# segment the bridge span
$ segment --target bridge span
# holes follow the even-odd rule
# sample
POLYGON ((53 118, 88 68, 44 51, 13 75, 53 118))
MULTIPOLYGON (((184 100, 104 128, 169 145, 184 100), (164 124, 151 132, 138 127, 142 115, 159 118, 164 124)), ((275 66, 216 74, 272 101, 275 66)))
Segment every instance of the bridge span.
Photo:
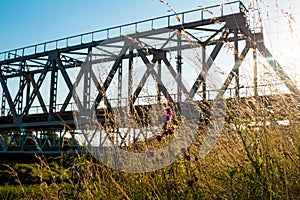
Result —
MULTIPOLYGON (((75 137, 80 131, 76 130, 76 118, 73 112, 83 107, 95 110, 99 122, 104 125, 115 107, 131 108, 131 112, 137 111, 137 116, 148 117, 143 113, 148 106, 169 102, 175 106, 189 98, 201 102, 208 102, 217 96, 238 97, 242 96, 241 87, 239 70, 250 51, 254 68, 257 67, 257 58, 258 54, 266 59, 276 75, 290 92, 299 95, 299 91, 266 47, 264 41, 263 33, 259 30, 250 27, 246 8, 239 0, 220 7, 220 5, 183 12, 109 28, 82 34, 0 53, 0 90, 1 100, 0 133, 0 152, 4 154, 27 153, 59 154, 82 151, 81 145, 75 137), (207 77, 214 77, 213 73, 216 61, 220 63, 217 67, 228 72, 217 88, 211 85, 207 77), (230 48, 234 49, 232 54, 223 54, 230 48), (84 95, 76 95, 76 90, 80 90, 84 95), (82 66, 90 66, 89 70, 82 66), (185 84, 184 80, 190 83, 185 84)), ((259 85, 257 81, 257 69, 254 69, 253 84, 249 91, 253 96, 259 96, 259 85)), ((122 135, 115 131, 114 137, 119 137, 123 141, 128 141, 126 137, 137 139, 138 137, 147 138, 142 132, 136 135, 122 135)))

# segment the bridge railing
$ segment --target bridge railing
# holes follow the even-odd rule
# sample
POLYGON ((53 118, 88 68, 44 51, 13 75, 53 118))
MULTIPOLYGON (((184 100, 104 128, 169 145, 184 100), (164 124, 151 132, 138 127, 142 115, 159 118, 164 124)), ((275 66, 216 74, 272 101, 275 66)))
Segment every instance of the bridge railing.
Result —
POLYGON ((246 8, 241 1, 235 1, 224 4, 211 6, 209 7, 204 7, 184 12, 178 13, 141 21, 113 27, 95 31, 60 39, 29 46, 8 51, 2 52, 0 54, 0 61, 8 60, 35 54, 47 52, 53 50, 66 48, 79 45, 102 41, 108 39, 118 37, 125 35, 162 28, 165 28, 174 26, 183 25, 190 22, 220 17, 234 13, 247 12, 246 8))

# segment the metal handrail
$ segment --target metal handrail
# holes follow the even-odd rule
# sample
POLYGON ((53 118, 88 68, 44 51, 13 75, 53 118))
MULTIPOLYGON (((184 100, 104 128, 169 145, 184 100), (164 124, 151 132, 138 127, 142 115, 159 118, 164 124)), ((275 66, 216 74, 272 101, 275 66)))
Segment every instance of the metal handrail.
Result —
MULTIPOLYGON (((139 33, 139 27, 142 27, 143 24, 150 23, 150 30, 157 28, 171 27, 178 25, 183 25, 188 22, 188 15, 197 13, 197 17, 200 11, 200 20, 212 18, 212 14, 212 10, 216 8, 220 8, 220 13, 219 17, 226 15, 225 8, 227 6, 231 6, 234 4, 238 4, 239 12, 247 12, 246 8, 241 1, 233 1, 235 2, 230 2, 223 5, 222 6, 218 5, 211 6, 173 14, 150 19, 135 22, 103 29, 95 31, 59 39, 28 46, 27 47, 19 48, 3 52, 0 53, 0 61, 2 61, 35 54, 40 53, 44 53, 48 51, 65 48, 88 43, 98 42, 115 37, 120 37, 126 33, 126 28, 134 28, 130 31, 134 33, 139 33), (167 20, 167 24, 163 26, 156 25, 156 22, 158 25, 161 19, 167 20), (205 13, 211 14, 208 18, 205 17, 205 13), (76 40, 77 42, 73 44, 71 40, 76 40), (177 20, 179 16, 180 20, 177 20), (172 21, 173 18, 176 21, 172 21)), ((232 9, 230 9, 230 14, 232 13, 232 9)))

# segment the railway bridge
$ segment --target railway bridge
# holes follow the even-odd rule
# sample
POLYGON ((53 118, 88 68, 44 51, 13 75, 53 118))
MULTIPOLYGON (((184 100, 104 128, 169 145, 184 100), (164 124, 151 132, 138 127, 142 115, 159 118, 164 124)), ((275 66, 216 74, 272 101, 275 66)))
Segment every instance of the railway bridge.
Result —
MULTIPOLYGON (((218 5, 188 11, 136 22, 73 36, 0 53, 0 88, 1 102, 0 125, 0 154, 58 154, 85 151, 76 136, 81 133, 76 126, 76 113, 84 108, 94 110, 97 120, 104 125, 115 107, 129 108, 140 117, 147 117, 144 112, 149 106, 167 102, 177 106, 188 98, 194 101, 207 102, 219 95, 227 98, 242 96, 245 91, 252 95, 258 96, 260 87, 257 76, 259 65, 257 61, 258 56, 265 58, 273 71, 289 91, 298 95, 299 91, 265 45, 262 29, 256 29, 250 26, 247 9, 239 0, 222 6, 218 5), (253 69, 253 84, 247 88, 241 86, 240 69, 246 58, 250 56, 253 69), (225 72, 219 82, 221 84, 215 87, 210 79, 218 69, 225 72), (83 95, 77 94, 79 90, 83 95)), ((122 134, 116 131, 113 137, 125 146, 127 141, 147 138, 143 132, 126 134, 122 134)))

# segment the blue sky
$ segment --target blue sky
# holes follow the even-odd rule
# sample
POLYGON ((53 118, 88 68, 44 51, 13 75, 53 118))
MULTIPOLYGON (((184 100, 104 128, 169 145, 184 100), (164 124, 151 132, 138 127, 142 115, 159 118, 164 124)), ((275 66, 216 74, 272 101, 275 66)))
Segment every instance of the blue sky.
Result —
MULTIPOLYGON (((109 27, 115 26, 128 23, 169 14, 167 6, 161 3, 157 0, 130 0, 126 1, 122 0, 0 0, 0 22, 1 26, 0 37, 0 52, 52 40, 109 27)), ((200 1, 192 0, 170 0, 169 2, 178 12, 197 8, 200 1)), ((207 1, 202 5, 212 5, 214 1, 207 1)))
MULTIPOLYGON (((100 29, 119 25, 169 14, 167 6, 157 0, 67 0, 0 0, 0 22, 1 26, 0 37, 0 52, 52 40, 100 29)), ((204 6, 217 5, 224 2, 224 0, 168 0, 169 4, 178 12, 194 9, 198 6, 204 6)), ((299 6, 299 0, 291 0, 293 8, 299 6)), ((289 0, 278 0, 285 7, 289 0)), ((242 0, 246 6, 249 5, 250 0, 242 0)), ((271 2, 269 8, 274 4, 275 0, 265 0, 271 2)), ((234 1, 229 0, 227 2, 234 1)))

